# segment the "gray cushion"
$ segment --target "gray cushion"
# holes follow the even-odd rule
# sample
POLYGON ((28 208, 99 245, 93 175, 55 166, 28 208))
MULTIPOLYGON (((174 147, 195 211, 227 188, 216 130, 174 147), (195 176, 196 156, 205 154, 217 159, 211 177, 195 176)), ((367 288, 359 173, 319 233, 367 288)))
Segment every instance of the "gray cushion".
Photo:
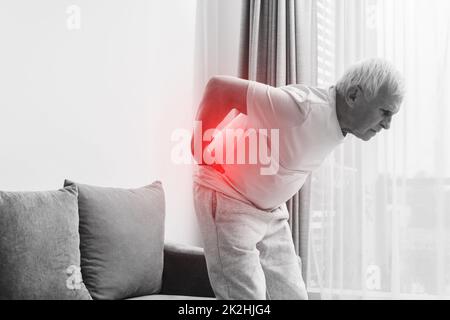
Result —
POLYGON ((161 288, 163 264, 164 228, 165 211, 164 194, 161 182, 157 181, 150 185, 139 189, 126 189, 97 187, 76 183, 66 180, 65 185, 77 185, 79 193, 79 202, 81 267, 84 281, 93 299, 123 299, 131 297, 148 295, 159 292, 161 288))
POLYGON ((0 192, 0 299, 91 299, 87 289, 81 281, 78 223, 77 187, 68 187, 58 191, 36 192, 0 192))

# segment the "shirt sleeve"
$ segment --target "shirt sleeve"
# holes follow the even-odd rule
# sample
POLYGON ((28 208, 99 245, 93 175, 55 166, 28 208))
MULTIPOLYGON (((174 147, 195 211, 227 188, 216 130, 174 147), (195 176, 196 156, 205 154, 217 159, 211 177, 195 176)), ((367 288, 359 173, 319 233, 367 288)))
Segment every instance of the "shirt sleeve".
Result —
POLYGON ((300 125, 305 121, 309 114, 309 105, 307 102, 307 95, 298 88, 294 86, 288 86, 276 88, 259 82, 250 81, 247 93, 247 112, 249 119, 249 123, 258 127, 270 129, 275 128, 292 128, 300 125))

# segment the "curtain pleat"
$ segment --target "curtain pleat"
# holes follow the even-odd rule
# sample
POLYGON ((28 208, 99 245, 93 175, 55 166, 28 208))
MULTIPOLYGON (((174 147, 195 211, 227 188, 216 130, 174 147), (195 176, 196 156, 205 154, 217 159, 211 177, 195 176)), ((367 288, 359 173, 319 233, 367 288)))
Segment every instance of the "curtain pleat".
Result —
MULTIPOLYGON (((315 16, 315 0, 243 0, 241 34, 241 42, 239 68, 239 74, 241 78, 268 84, 277 87, 297 83, 312 85, 317 85, 317 61, 315 16)), ((287 206, 290 216, 290 223, 295 249, 302 259, 304 279, 307 279, 309 226, 310 208, 311 180, 309 178, 302 188, 292 199, 287 202, 287 206)))

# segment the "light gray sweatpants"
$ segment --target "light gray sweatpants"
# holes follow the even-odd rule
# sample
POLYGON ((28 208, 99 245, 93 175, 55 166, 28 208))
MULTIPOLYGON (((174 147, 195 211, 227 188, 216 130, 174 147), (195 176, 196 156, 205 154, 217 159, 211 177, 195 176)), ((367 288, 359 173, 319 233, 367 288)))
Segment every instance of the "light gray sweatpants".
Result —
POLYGON ((295 252, 288 221, 289 215, 285 204, 272 211, 260 210, 251 205, 194 182, 194 203, 204 243, 204 247, 210 281, 217 299, 244 299, 261 300, 268 299, 279 300, 308 299, 304 283, 301 273, 301 262, 295 252))

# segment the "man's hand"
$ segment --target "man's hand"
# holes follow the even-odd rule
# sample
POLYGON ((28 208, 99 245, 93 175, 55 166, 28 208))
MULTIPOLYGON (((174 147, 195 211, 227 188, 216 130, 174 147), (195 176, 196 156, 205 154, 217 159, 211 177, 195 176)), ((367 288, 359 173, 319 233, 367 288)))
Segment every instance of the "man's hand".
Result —
MULTIPOLYGON (((204 132, 210 129, 215 129, 220 123, 230 112, 234 107, 240 113, 247 114, 247 102, 246 104, 247 90, 249 81, 227 76, 216 76, 210 79, 205 89, 203 97, 197 112, 196 121, 202 121, 202 137, 204 132)), ((191 141, 191 151, 194 156, 194 134, 191 141)), ((210 142, 207 142, 202 141, 202 152, 210 142)))

